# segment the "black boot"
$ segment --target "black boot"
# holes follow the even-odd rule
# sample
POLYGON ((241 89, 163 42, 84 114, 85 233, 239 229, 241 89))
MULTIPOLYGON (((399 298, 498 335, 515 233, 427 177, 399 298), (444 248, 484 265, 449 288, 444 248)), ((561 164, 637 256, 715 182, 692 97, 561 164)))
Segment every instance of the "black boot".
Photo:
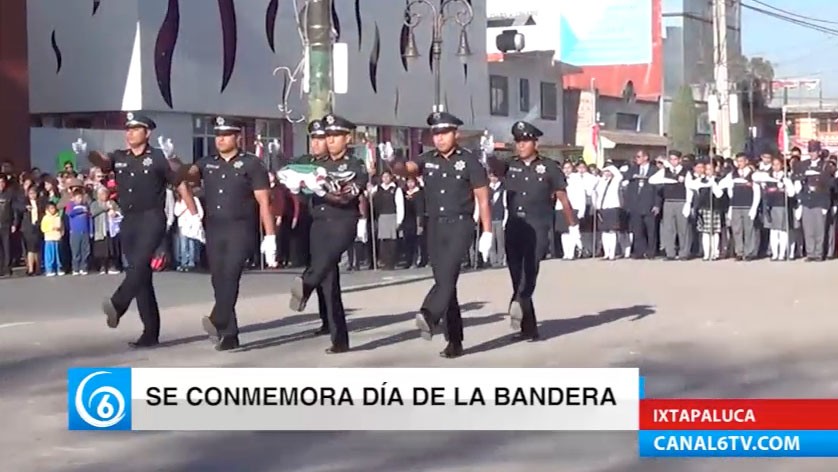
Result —
POLYGON ((225 351, 237 349, 240 347, 240 344, 238 336, 223 336, 216 345, 215 348, 216 351, 225 351))
POLYGON ((463 354, 463 350, 462 343, 458 342, 450 341, 447 345, 445 349, 439 353, 441 357, 451 359, 461 357, 463 354))
POLYGON ((129 343, 129 346, 136 349, 148 348, 153 347, 159 344, 159 340, 155 337, 149 335, 143 334, 135 341, 129 343))

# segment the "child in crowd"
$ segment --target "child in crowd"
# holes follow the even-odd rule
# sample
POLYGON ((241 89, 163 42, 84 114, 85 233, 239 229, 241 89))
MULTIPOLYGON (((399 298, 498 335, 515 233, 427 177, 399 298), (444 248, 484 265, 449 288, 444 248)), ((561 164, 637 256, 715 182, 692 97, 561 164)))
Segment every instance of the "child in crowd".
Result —
MULTIPOLYGON (((178 194, 175 196, 176 202, 174 205, 174 216, 177 220, 178 227, 177 236, 177 252, 178 258, 177 270, 183 272, 190 272, 195 270, 200 249, 200 241, 189 237, 185 236, 183 230, 187 221, 188 209, 178 194)), ((199 199, 195 199, 195 203, 200 219, 204 214, 199 199)))
POLYGON ((44 263, 46 276, 64 275, 61 265, 59 246, 62 238, 63 232, 62 215, 58 212, 56 204, 50 201, 46 205, 46 212, 41 221, 41 230, 44 236, 44 263))
POLYGON ((73 275, 87 275, 88 261, 90 254, 90 238, 92 223, 91 213, 89 208, 85 201, 85 194, 83 189, 75 189, 72 194, 72 200, 67 206, 66 213, 69 219, 70 243, 73 275))
POLYGON ((91 214, 93 222, 93 257, 101 274, 118 274, 117 268, 120 264, 120 254, 111 232, 111 220, 117 216, 118 207, 115 201, 109 199, 110 193, 106 187, 100 186, 97 191, 97 198, 91 205, 91 214))

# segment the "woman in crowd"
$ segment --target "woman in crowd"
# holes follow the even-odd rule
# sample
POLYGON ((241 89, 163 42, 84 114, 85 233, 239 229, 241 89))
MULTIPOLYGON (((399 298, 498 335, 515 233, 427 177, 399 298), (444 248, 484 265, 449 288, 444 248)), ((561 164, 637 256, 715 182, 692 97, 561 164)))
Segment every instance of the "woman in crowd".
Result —
POLYGON ((603 251, 604 260, 615 260, 617 256, 618 236, 626 230, 623 226, 624 219, 622 215, 621 188, 622 174, 613 164, 607 164, 602 171, 602 175, 593 190, 593 204, 597 210, 598 228, 601 232, 601 239, 603 251))
POLYGON ((111 200, 109 191, 104 187, 99 187, 96 193, 96 200, 91 204, 90 208, 93 224, 93 240, 92 253, 95 264, 101 274, 119 274, 120 254, 111 234, 111 219, 119 210, 115 201, 111 200))
POLYGON ((21 230, 26 259, 27 276, 37 275, 40 270, 40 254, 42 249, 43 239, 43 234, 41 230, 41 222, 46 210, 46 200, 39 197, 36 187, 30 184, 26 192, 26 199, 25 212, 21 221, 21 230))

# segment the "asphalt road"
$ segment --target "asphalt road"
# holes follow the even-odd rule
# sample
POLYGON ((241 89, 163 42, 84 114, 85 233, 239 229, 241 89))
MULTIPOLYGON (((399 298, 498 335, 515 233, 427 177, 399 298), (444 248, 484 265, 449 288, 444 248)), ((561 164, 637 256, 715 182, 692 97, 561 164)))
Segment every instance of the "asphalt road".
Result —
MULTIPOLYGON (((459 298, 464 305, 467 356, 451 361, 437 357, 443 341, 419 341, 411 319, 430 283, 425 281, 346 294, 353 351, 343 356, 324 356, 327 340, 306 335, 319 324, 315 314, 287 315, 287 295, 251 291, 240 303, 243 350, 233 353, 215 353, 201 333, 197 318, 208 310, 205 282, 172 274, 172 283, 161 289, 161 299, 176 300, 172 291, 189 291, 180 304, 170 301, 164 328, 168 345, 154 350, 130 351, 124 344, 139 333, 139 322, 130 314, 118 330, 107 330, 99 312, 70 316, 33 314, 30 324, 8 325, 11 319, 4 310, 0 327, 0 448, 4 455, 3 470, 72 472, 225 471, 270 472, 532 471, 591 472, 805 472, 837 470, 838 460, 810 459, 784 460, 638 460, 634 434, 454 432, 412 433, 337 432, 327 433, 83 433, 66 431, 66 368, 70 366, 315 367, 595 367, 638 366, 646 379, 648 396, 704 398, 793 397, 838 397, 838 343, 834 342, 838 324, 833 308, 835 264, 635 261, 610 263, 587 261, 564 263, 559 261, 544 263, 537 295, 543 343, 509 344, 509 325, 502 313, 508 301, 509 283, 503 270, 464 274, 459 285, 459 298)), ((82 304, 91 293, 98 299, 110 281, 54 280, 72 287, 9 290, 2 281, 4 303, 8 295, 37 297, 17 306, 58 308, 56 293, 69 305, 82 304)), ((27 280, 11 283, 33 284, 54 282, 27 280)), ((279 282, 253 282, 273 287, 279 282)), ((14 311, 14 320, 27 313, 14 311)))
MULTIPOLYGON (((85 276, 39 277, 32 278, 22 277, 0 279, 0 324, 62 319, 98 315, 101 311, 101 301, 113 292, 122 279, 122 275, 101 275, 97 273, 85 276)), ((164 317, 167 309, 205 301, 212 299, 212 290, 208 273, 192 273, 163 272, 154 275, 156 294, 164 317)), ((302 270, 281 270, 283 271, 249 272, 243 276, 241 287, 241 298, 248 298, 288 292, 291 282, 302 270)), ((345 272, 341 274, 342 285, 346 288, 361 288, 372 285, 397 283, 401 281, 430 277, 430 268, 393 271, 369 271, 345 272)))

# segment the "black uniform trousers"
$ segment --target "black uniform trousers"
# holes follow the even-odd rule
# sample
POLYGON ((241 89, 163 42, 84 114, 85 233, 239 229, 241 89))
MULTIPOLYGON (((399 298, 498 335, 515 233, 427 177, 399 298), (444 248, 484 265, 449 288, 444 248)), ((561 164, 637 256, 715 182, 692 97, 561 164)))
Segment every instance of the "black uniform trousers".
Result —
POLYGON ((450 342, 463 342, 463 326, 456 285, 459 277, 463 258, 467 255, 475 236, 473 216, 469 215, 457 217, 428 217, 427 240, 434 282, 433 286, 424 299, 421 309, 428 314, 434 326, 445 320, 445 339, 450 342))
POLYGON ((11 236, 11 226, 0 226, 0 276, 8 275, 11 271, 12 252, 11 243, 12 239, 11 236))
POLYGON ((162 240, 166 233, 166 216, 161 208, 133 213, 127 213, 122 221, 120 235, 123 252, 129 264, 122 282, 111 297, 111 302, 121 317, 128 309, 132 301, 136 301, 137 309, 144 327, 143 336, 147 338, 157 340, 159 336, 160 326, 160 314, 153 285, 151 261, 162 240))
POLYGON ((512 301, 516 301, 521 305, 523 316, 521 327, 522 333, 531 334, 537 330, 537 322, 532 298, 535 288, 541 261, 547 253, 552 223, 550 219, 523 218, 515 216, 509 216, 505 230, 505 245, 507 261, 512 283, 513 292, 512 301))
POLYGON ((348 332, 344 307, 342 301, 339 270, 339 265, 342 255, 354 241, 357 235, 357 217, 341 217, 332 219, 323 219, 315 218, 312 223, 310 234, 310 263, 302 275, 304 294, 306 299, 317 289, 318 299, 324 301, 318 303, 321 313, 325 312, 325 320, 321 315, 321 320, 329 326, 332 344, 336 346, 349 346, 348 332))
POLYGON ((629 215, 629 229, 633 237, 633 246, 632 255, 635 257, 645 257, 652 258, 656 256, 658 248, 657 216, 651 213, 643 214, 632 211, 629 215))
POLYGON ((248 220, 241 221, 218 219, 208 219, 206 234, 206 254, 210 272, 215 302, 210 317, 213 324, 218 330, 220 336, 235 336, 239 334, 235 307, 239 296, 240 280, 247 263, 254 251, 254 223, 248 220))

